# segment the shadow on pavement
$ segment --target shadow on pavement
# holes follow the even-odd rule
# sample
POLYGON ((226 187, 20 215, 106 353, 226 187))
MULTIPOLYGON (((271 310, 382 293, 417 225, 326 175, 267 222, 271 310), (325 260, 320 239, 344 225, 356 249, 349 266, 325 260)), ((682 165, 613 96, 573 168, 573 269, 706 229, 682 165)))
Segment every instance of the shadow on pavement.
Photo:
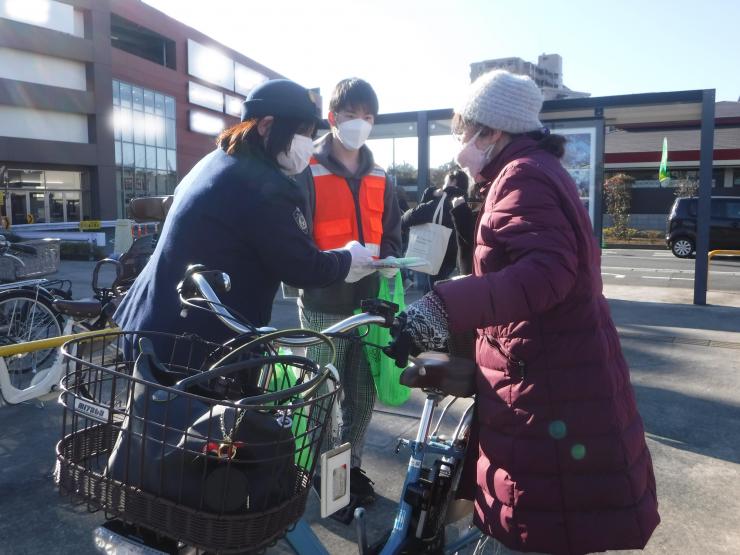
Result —
POLYGON ((730 332, 740 332, 740 308, 733 307, 703 306, 617 299, 609 299, 612 316, 618 327, 630 325, 637 326, 666 327, 673 327, 730 332))

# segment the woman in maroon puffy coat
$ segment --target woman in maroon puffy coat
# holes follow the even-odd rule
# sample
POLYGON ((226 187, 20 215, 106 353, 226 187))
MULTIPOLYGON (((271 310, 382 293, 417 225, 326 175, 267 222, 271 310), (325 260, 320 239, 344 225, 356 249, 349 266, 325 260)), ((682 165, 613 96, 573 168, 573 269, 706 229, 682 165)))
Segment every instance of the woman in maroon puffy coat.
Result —
POLYGON ((477 420, 466 462, 470 482, 477 481, 468 491, 475 504, 475 524, 484 532, 514 550, 559 554, 578 554, 608 550, 644 548, 659 521, 654 474, 627 367, 602 289, 599 251, 588 216, 572 179, 559 162, 564 150, 564 138, 547 132, 538 119, 543 97, 531 79, 496 70, 479 78, 472 86, 465 104, 455 114, 454 126, 462 144, 457 160, 477 181, 486 180, 485 202, 477 225, 473 275, 445 283, 409 307, 396 334, 395 350, 410 342, 413 351, 445 349, 448 333, 477 330, 477 420))

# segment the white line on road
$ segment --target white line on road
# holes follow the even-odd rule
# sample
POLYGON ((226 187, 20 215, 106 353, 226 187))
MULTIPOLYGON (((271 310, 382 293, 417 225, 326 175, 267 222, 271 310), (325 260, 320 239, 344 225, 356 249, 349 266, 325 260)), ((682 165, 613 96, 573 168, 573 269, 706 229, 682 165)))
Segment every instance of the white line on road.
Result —
MULTIPOLYGON (((627 272, 646 272, 653 273, 662 272, 684 274, 693 274, 694 270, 675 269, 653 268, 640 268, 616 266, 602 266, 602 270, 611 270, 627 272)), ((713 275, 725 275, 735 277, 740 277, 740 272, 710 271, 709 273, 713 275)))
POLYGON ((604 276, 611 276, 618 279, 624 279, 626 276, 622 274, 609 273, 605 272, 601 272, 601 275, 604 276))
POLYGON ((641 276, 642 279, 649 279, 666 280, 670 280, 670 276, 641 276))

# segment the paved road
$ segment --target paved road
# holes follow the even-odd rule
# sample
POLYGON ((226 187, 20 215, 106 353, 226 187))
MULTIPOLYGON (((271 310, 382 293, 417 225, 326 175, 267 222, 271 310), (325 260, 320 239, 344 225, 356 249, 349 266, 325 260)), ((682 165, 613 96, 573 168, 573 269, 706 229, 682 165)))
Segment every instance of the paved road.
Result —
MULTIPOLYGON (((734 494, 740 481, 740 329, 740 307, 692 307, 682 289, 662 289, 640 276, 651 275, 650 269, 681 269, 687 262, 654 256, 651 251, 605 251, 605 266, 643 268, 630 276, 646 287, 610 287, 626 291, 616 298, 607 291, 613 316, 620 331, 623 350, 632 370, 632 379, 655 467, 662 521, 644 553, 653 555, 740 554, 740 498, 734 494)), ((103 514, 87 514, 84 507, 73 508, 55 492, 51 478, 54 467, 54 446, 61 433, 61 406, 49 401, 43 409, 33 403, 0 408, 0 555, 52 554, 92 555, 91 530, 103 520, 103 514)), ((406 406, 396 408, 377 406, 367 440, 363 465, 375 481, 380 500, 368 510, 369 536, 376 539, 391 524, 395 500, 399 497, 408 454, 394 455, 396 437, 413 435, 423 397, 417 392, 406 406)), ((318 517, 318 504, 311 498, 306 516, 332 555, 354 554, 353 529, 318 517)), ((83 295, 91 264, 87 263, 64 263, 65 276, 75 278, 75 293, 83 295)), ((280 327, 296 324, 295 304, 278 300, 274 312, 274 323, 280 327)), ((281 542, 267 555, 287 555, 291 551, 281 542)), ((485 555, 503 553, 491 544, 485 555)), ((734 261, 730 271, 740 273, 740 266, 734 261)), ((627 277, 612 279, 629 284, 627 277)), ((456 416, 463 408, 453 407, 456 416)))
MULTIPOLYGON (((683 288, 689 289, 693 288, 695 259, 678 259, 667 250, 606 249, 602 251, 602 274, 605 284, 683 288)), ((713 259, 710 264, 709 273, 709 290, 713 290, 740 292, 740 257, 723 257, 713 259)))

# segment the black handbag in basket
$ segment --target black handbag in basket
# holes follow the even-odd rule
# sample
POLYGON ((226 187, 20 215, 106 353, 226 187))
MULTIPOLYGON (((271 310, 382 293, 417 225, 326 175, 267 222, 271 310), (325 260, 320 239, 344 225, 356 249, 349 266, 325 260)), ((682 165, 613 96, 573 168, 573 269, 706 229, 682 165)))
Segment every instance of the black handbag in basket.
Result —
MULTIPOLYGON (((198 395, 157 388, 156 384, 170 388, 192 376, 170 370, 157 361, 151 342, 143 337, 133 371, 133 390, 130 395, 125 417, 109 458, 106 470, 107 475, 114 479, 152 494, 189 507, 215 513, 236 513, 267 510, 291 498, 296 493, 298 474, 294 459, 295 445, 290 416, 274 402, 241 408, 231 402, 207 398, 208 390, 199 385, 198 395)), ((234 364, 234 372, 259 366, 253 360, 234 364)), ((263 400, 270 394, 245 399, 241 401, 263 400)))

